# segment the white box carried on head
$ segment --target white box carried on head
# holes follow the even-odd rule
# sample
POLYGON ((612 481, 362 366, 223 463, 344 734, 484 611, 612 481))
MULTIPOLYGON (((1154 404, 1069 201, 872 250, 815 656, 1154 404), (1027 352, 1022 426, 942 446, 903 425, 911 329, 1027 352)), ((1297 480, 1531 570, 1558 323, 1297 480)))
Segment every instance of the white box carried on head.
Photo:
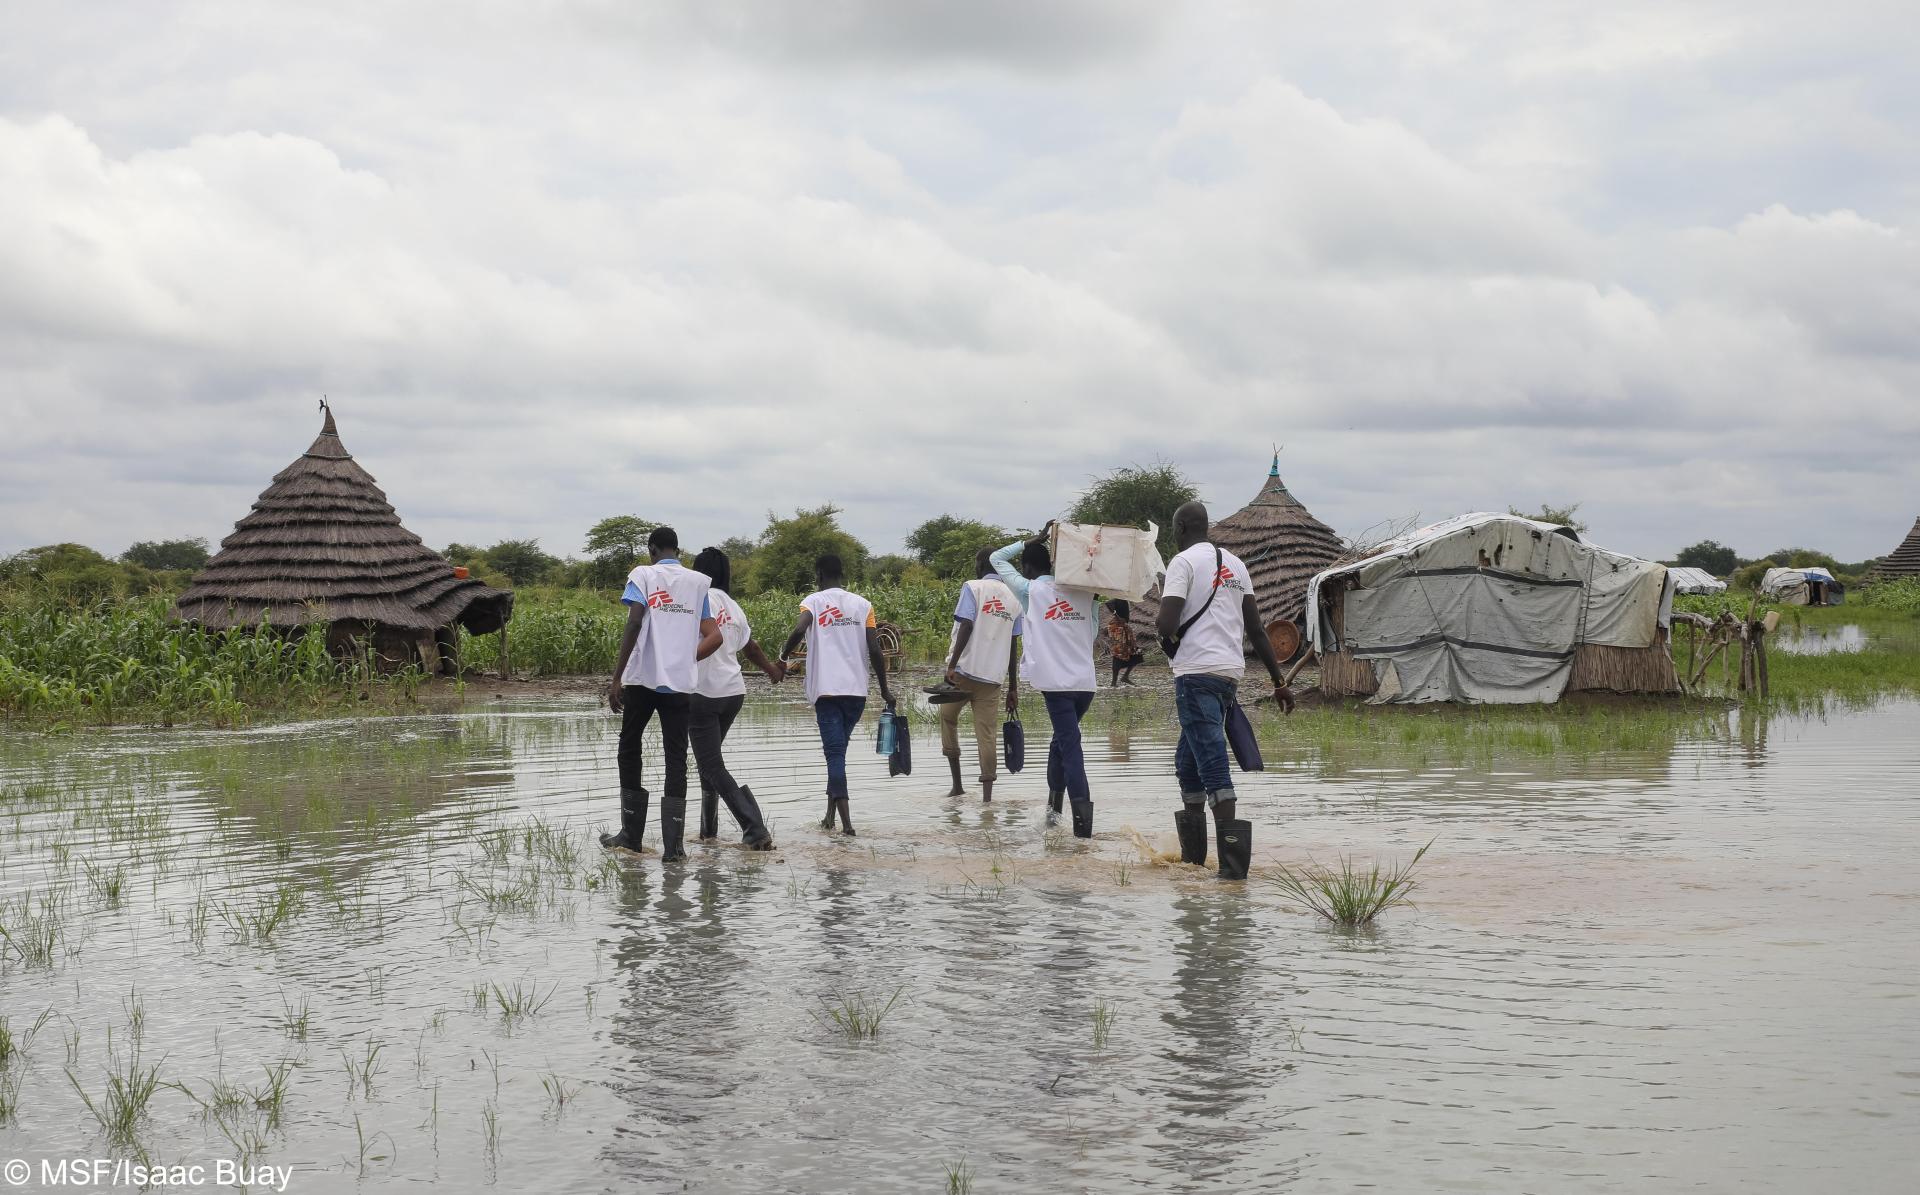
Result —
POLYGON ((1055 523, 1049 545, 1057 585, 1093 590, 1105 596, 1133 601, 1146 597, 1166 568, 1157 548, 1158 527, 1150 521, 1145 530, 1127 526, 1055 523))

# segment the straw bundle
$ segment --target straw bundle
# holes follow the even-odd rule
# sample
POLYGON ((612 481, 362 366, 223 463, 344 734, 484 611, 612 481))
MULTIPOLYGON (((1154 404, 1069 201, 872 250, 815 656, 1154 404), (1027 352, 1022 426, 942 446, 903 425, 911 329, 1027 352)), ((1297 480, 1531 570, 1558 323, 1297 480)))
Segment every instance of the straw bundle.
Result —
POLYGON ((174 605, 177 616, 216 629, 267 624, 285 629, 315 621, 361 623, 404 631, 429 633, 459 623, 475 634, 499 630, 512 615, 513 594, 455 575, 453 566, 401 525, 400 519, 374 480, 343 448, 330 409, 319 435, 305 453, 277 475, 174 605))

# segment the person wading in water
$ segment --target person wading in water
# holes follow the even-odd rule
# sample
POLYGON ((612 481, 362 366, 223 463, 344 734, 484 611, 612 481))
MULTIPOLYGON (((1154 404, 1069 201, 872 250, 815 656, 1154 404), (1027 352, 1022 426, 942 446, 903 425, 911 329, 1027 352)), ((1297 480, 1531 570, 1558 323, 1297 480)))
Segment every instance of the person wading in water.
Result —
POLYGON ((1138 648, 1136 635, 1130 623, 1131 611, 1129 602, 1116 598, 1106 602, 1107 619, 1106 626, 1109 646, 1111 675, 1110 687, 1117 687, 1122 683, 1133 686, 1132 672, 1144 659, 1144 654, 1138 648))
POLYGON ((686 803, 690 700, 697 687, 699 662, 720 648, 723 640, 709 604, 710 578, 680 565, 677 533, 670 527, 658 527, 648 536, 650 563, 633 568, 621 599, 629 610, 607 703, 623 719, 617 756, 621 790, 621 829, 601 837, 603 847, 641 851, 650 795, 642 785, 642 747, 645 728, 657 712, 661 723, 666 779, 660 810, 663 860, 684 860, 683 837, 686 803))
POLYGON ((844 565, 836 554, 820 555, 815 566, 817 591, 803 598, 801 614, 779 657, 782 667, 804 640, 806 644, 805 693, 814 710, 828 770, 826 815, 821 822, 822 829, 831 829, 836 810, 844 833, 852 836, 845 754, 854 728, 864 710, 868 692, 867 675, 870 667, 886 707, 893 708, 871 603, 844 588, 844 565))
POLYGON ((1245 669, 1243 642, 1250 638, 1255 652, 1273 679, 1275 700, 1287 714, 1295 706, 1268 637, 1264 634, 1250 576, 1242 560, 1207 541, 1209 521, 1204 505, 1190 501, 1175 511, 1173 527, 1179 552, 1167 567, 1156 625, 1175 677, 1175 700, 1181 731, 1174 764, 1181 790, 1182 810, 1174 816, 1184 862, 1204 864, 1207 856, 1205 807, 1213 808, 1222 879, 1245 879, 1251 855, 1251 824, 1235 818, 1236 804, 1226 733, 1226 719, 1245 669))
POLYGON ((750 788, 737 784, 723 760, 723 743, 743 704, 747 686, 737 657, 743 654, 776 685, 784 678, 784 667, 769 659, 753 636, 744 612, 731 595, 730 560, 722 549, 709 547, 696 556, 694 570, 710 578, 709 607, 722 639, 721 647, 699 661, 697 687, 690 700, 689 737, 703 793, 698 837, 704 842, 718 837, 718 804, 724 802, 742 831, 744 844, 754 850, 773 850, 773 839, 750 788))
POLYGON ((1092 650, 1097 631, 1094 591, 1057 584, 1045 532, 1038 538, 1006 545, 991 556, 993 568, 1020 601, 1027 620, 1019 671, 1030 686, 1042 694, 1051 725, 1047 762, 1049 824, 1056 822, 1064 799, 1071 801, 1073 834, 1082 839, 1092 836, 1092 805, 1079 726, 1092 701, 1097 682, 1092 650))
POLYGON ((1024 631, 1020 600, 1008 585, 997 578, 988 548, 976 555, 976 579, 963 583, 953 617, 954 625, 945 675, 946 683, 966 695, 964 700, 944 703, 939 708, 942 748, 950 769, 952 784, 948 797, 963 796, 958 729, 961 706, 970 707, 978 754, 983 801, 990 801, 997 774, 997 744, 999 677, 1006 677, 1005 707, 1010 717, 1017 712, 1018 701, 1015 644, 1024 631))

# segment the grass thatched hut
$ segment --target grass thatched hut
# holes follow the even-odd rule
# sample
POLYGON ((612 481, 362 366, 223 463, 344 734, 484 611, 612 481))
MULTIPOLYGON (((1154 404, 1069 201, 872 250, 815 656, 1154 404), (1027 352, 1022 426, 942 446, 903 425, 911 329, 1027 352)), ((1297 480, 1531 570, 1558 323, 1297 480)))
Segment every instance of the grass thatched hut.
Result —
POLYGON ((327 410, 320 434, 304 454, 280 472, 174 604, 177 616, 213 629, 267 625, 284 631, 326 622, 330 649, 350 655, 369 649, 388 667, 418 662, 432 671, 451 665, 456 624, 476 634, 502 630, 512 614, 513 594, 472 580, 406 529, 371 475, 357 464, 341 443, 332 412, 327 410))
MULTIPOLYGON (((1252 501, 1235 513, 1210 525, 1209 540, 1241 558, 1248 568, 1265 623, 1284 662, 1303 637, 1306 588, 1312 576, 1341 558, 1343 548, 1339 537, 1291 494, 1280 477, 1276 452, 1265 483, 1252 501), (1292 624, 1289 628, 1275 627, 1279 623, 1292 624)), ((1133 607, 1133 623, 1148 643, 1153 642, 1158 606, 1158 588, 1133 607)))
POLYGON ((1916 518, 1914 526, 1904 541, 1895 549, 1876 563, 1864 579, 1866 584, 1908 578, 1920 578, 1920 518, 1916 518))

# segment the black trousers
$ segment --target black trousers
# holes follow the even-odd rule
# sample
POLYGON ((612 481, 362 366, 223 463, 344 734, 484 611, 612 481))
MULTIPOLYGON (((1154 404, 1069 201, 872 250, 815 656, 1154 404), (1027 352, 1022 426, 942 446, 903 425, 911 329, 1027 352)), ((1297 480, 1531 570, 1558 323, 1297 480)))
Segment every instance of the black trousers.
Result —
POLYGON ((623 691, 623 717, 617 756, 620 784, 623 789, 639 789, 643 787, 642 753, 644 729, 657 713, 661 724, 665 768, 664 801, 679 801, 683 808, 687 789, 687 761, 689 741, 690 701, 688 694, 658 692, 641 686, 624 686, 623 691))
POLYGON ((744 702, 744 694, 717 699, 694 693, 690 698, 690 740, 703 793, 711 793, 723 797, 737 790, 737 785, 726 767, 723 756, 724 741, 744 702))

